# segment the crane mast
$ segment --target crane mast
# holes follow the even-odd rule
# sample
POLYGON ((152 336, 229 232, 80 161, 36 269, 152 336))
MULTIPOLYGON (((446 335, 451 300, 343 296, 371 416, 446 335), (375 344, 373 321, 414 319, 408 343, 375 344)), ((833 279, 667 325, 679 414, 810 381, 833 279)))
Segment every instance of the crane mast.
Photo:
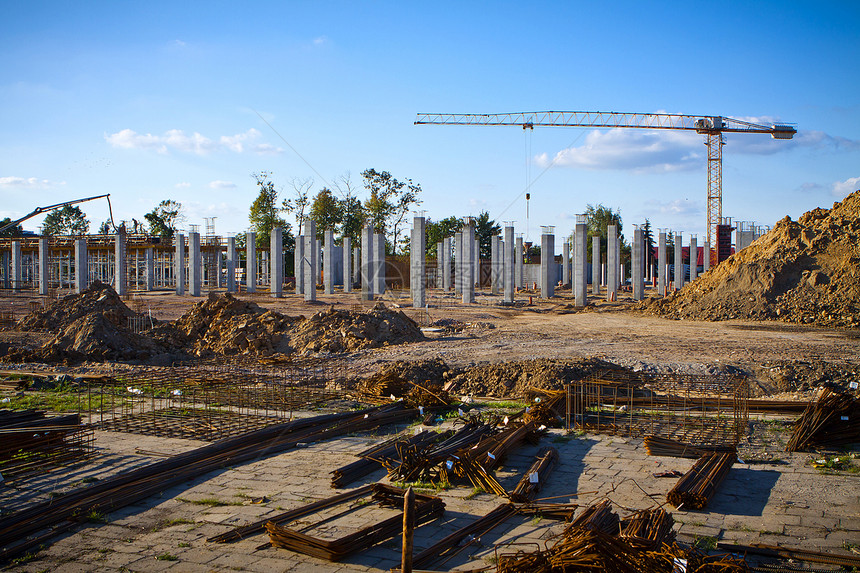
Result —
POLYGON ((419 125, 472 125, 495 126, 521 126, 524 130, 536 127, 573 127, 628 128, 693 131, 706 136, 706 145, 708 149, 707 171, 708 177, 707 202, 707 234, 710 247, 715 248, 716 230, 722 218, 722 147, 724 143, 723 133, 748 133, 769 134, 774 139, 792 139, 797 129, 789 124, 761 124, 720 116, 656 113, 652 114, 634 113, 579 111, 543 111, 494 114, 437 114, 419 113, 414 124, 419 125))

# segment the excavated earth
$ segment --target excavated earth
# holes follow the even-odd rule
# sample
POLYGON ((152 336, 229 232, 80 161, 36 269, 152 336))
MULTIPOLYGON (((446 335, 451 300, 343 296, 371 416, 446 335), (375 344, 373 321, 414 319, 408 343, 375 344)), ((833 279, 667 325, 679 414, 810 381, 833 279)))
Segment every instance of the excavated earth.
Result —
POLYGON ((667 298, 645 301, 637 308, 653 314, 675 319, 720 320, 733 319, 772 320, 821 326, 855 328, 860 326, 860 191, 856 191, 828 210, 820 208, 805 213, 796 222, 787 217, 779 221, 771 231, 700 278, 667 298))

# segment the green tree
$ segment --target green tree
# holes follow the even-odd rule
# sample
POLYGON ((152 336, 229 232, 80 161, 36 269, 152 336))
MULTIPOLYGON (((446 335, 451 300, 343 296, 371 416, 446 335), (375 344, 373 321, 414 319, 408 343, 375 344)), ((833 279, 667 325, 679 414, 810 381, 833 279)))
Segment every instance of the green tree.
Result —
MULTIPOLYGON (((183 206, 179 202, 168 199, 162 201, 150 212, 144 215, 149 227, 149 234, 160 236, 163 241, 171 241, 177 229, 178 224, 185 219, 183 212, 183 206)), ((109 227, 105 221, 99 231, 107 230, 109 233, 109 227)))
POLYGON ((476 220, 476 235, 479 242, 480 258, 487 259, 491 258, 492 246, 492 235, 498 235, 501 231, 501 226, 489 218, 489 213, 485 211, 480 213, 476 220))
POLYGON ((302 179, 294 178, 289 182, 294 192, 294 197, 284 199, 282 205, 282 211, 294 215, 299 235, 302 232, 307 210, 310 205, 309 192, 314 182, 313 178, 302 179))
POLYGON ((52 211, 46 216, 43 222, 43 234, 48 235, 83 235, 87 233, 89 229, 89 221, 80 208, 76 206, 66 205, 60 209, 52 211))
POLYGON ((588 204, 585 212, 587 228, 587 254, 589 262, 592 256, 592 237, 595 235, 600 235, 601 239, 600 249, 602 262, 606 260, 608 230, 608 226, 612 225, 616 225, 618 234, 621 240, 622 262, 624 262, 625 256, 629 257, 629 245, 627 245, 622 234, 622 220, 620 214, 620 208, 616 211, 601 204, 597 205, 588 204))
POLYGON ((343 211, 343 206, 340 201, 336 198, 330 189, 325 187, 318 192, 313 201, 308 216, 308 218, 316 223, 317 236, 321 239, 324 235, 325 231, 330 230, 337 234, 339 225, 341 224, 344 218, 343 211))
POLYGON ((654 250, 655 244, 653 232, 649 219, 646 218, 644 225, 642 227, 642 235, 646 253, 646 267, 650 267, 654 262, 654 250))
POLYGON ((250 207, 249 214, 250 230, 256 232, 256 242, 258 247, 263 247, 269 244, 272 228, 280 226, 287 235, 291 237, 291 226, 280 216, 281 210, 278 206, 278 193, 270 179, 270 172, 263 172, 252 174, 259 191, 258 195, 250 207))
MULTIPOLYGON (((0 233, 0 237, 15 237, 23 235, 23 229, 21 225, 15 225, 1 232, 0 233)), ((12 219, 8 217, 0 220, 0 228, 4 227, 12 222, 12 219)))
POLYGON ((360 246, 361 230, 364 224, 365 218, 364 210, 361 201, 357 198, 354 186, 352 182, 349 172, 341 175, 334 185, 337 192, 340 196, 341 211, 343 218, 341 224, 341 235, 347 237, 351 237, 353 246, 360 246))
POLYGON ((365 188, 371 193, 364 205, 365 217, 367 222, 372 225, 374 229, 387 234, 387 248, 392 249, 396 248, 400 242, 399 238, 406 217, 413 206, 419 205, 422 201, 419 197, 421 190, 420 184, 414 184, 410 178, 400 181, 393 177, 389 172, 376 170, 372 168, 361 173, 365 188))
POLYGON ((437 251, 437 244, 445 238, 453 236, 463 226, 463 220, 454 216, 450 216, 439 221, 434 221, 428 219, 425 226, 426 234, 426 251, 427 257, 434 258, 438 256, 437 251))

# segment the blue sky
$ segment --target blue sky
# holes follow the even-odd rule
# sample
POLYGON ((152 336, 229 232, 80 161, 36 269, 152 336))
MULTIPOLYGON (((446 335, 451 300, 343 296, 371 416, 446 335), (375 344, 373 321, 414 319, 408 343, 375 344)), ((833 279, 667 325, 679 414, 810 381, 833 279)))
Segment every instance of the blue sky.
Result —
MULTIPOLYGON (((373 167, 422 184, 425 214, 434 219, 487 212, 498 221, 516 221, 517 231, 536 237, 542 224, 567 234, 588 203, 620 208, 626 234, 647 217, 656 226, 705 236, 706 178, 704 136, 679 132, 545 128, 529 133, 515 127, 414 126, 417 112, 490 113, 548 110, 585 110, 701 114, 796 123, 799 132, 794 141, 772 141, 767 135, 729 134, 723 152, 723 215, 768 225, 818 206, 829 206, 860 186, 860 6, 858 2, 486 2, 52 2, 3 0, 0 13, 0 217, 19 217, 38 206, 110 192, 116 219, 140 218, 164 198, 185 204, 188 226, 214 215, 217 234, 228 235, 247 229, 247 210, 257 193, 251 173, 269 170, 283 197, 291 195, 290 181, 314 178, 314 192, 348 174, 359 187, 361 170, 373 167), (527 230, 523 192, 530 183, 532 200, 527 230)), ((108 216, 105 201, 81 204, 94 229, 108 216)), ((42 218, 33 218, 24 227, 35 231, 42 218)))

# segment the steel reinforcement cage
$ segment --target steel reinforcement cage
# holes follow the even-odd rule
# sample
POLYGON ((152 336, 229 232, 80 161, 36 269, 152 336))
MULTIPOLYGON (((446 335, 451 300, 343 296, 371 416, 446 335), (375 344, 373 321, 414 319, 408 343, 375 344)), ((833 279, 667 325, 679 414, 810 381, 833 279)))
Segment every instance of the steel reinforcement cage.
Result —
POLYGON ((606 372, 581 381, 566 385, 566 427, 571 429, 634 437, 653 435, 705 446, 735 446, 747 432, 749 416, 749 384, 746 378, 723 375, 697 375, 606 372))
POLYGON ((319 360, 285 361, 269 364, 261 363, 255 359, 221 359, 215 361, 201 362, 186 366, 160 367, 144 367, 105 379, 87 381, 79 387, 79 408, 97 429, 158 436, 176 437, 211 441, 237 435, 290 419, 295 410, 308 408, 343 396, 341 389, 347 375, 345 362, 338 360, 319 360))

